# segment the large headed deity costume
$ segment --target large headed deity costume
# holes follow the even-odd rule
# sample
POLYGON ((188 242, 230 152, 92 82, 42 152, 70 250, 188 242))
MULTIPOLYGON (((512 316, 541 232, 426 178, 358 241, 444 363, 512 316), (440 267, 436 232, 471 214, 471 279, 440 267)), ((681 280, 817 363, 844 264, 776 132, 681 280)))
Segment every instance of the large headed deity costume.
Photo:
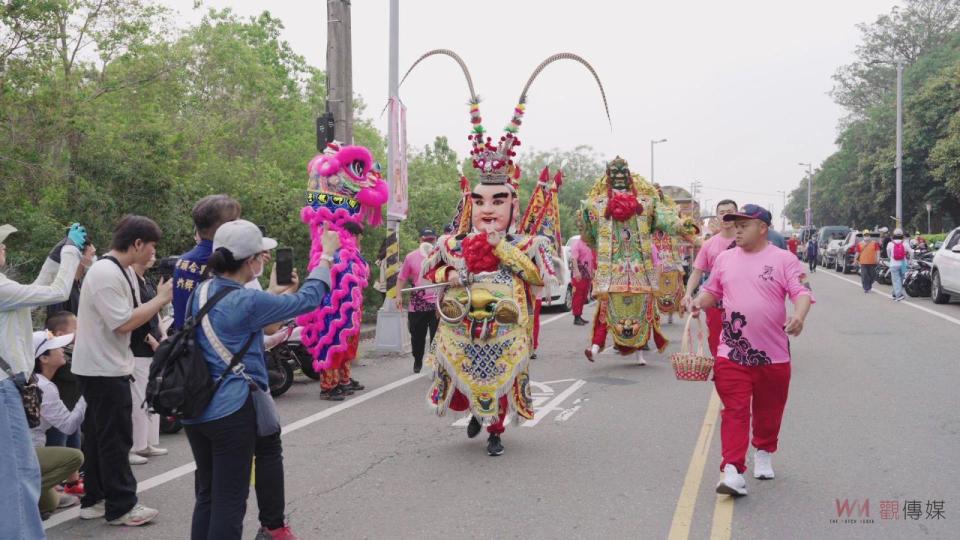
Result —
POLYGON ((593 283, 593 292, 599 301, 594 321, 591 348, 586 349, 585 354, 590 361, 604 348, 608 331, 613 334, 614 346, 622 355, 637 353, 641 364, 645 363, 642 352, 652 337, 658 350, 662 352, 668 342, 661 332, 657 302, 659 289, 660 271, 653 240, 654 233, 660 231, 669 235, 675 234, 679 223, 679 215, 660 203, 655 188, 638 175, 631 174, 627 162, 618 156, 607 165, 606 174, 597 181, 582 204, 580 214, 582 238, 597 254, 597 266, 593 283))
MULTIPOLYGON (((568 54, 555 55, 540 65, 526 85, 499 142, 487 136, 480 114, 479 102, 465 64, 457 55, 445 49, 426 53, 418 62, 437 53, 453 57, 460 65, 470 86, 471 158, 479 180, 472 188, 466 178, 461 178, 462 199, 453 222, 454 232, 439 239, 437 246, 424 263, 424 276, 438 284, 448 284, 438 299, 441 322, 428 358, 435 370, 428 396, 429 405, 441 416, 448 410, 469 411, 473 418, 468 434, 475 435, 481 424, 489 424, 488 430, 498 446, 505 418, 532 419, 534 413, 530 394, 528 368, 530 356, 534 288, 544 286, 556 279, 555 250, 561 241, 557 230, 556 191, 559 175, 551 184, 545 171, 531 198, 531 210, 521 214, 517 181, 522 174, 515 161, 528 87, 547 64, 567 57, 590 67, 581 58, 568 54)), ((491 441, 487 451, 498 456, 491 441)))
POLYGON ((381 177, 378 166, 368 148, 357 146, 341 146, 334 143, 308 163, 307 205, 302 209, 301 216, 311 231, 311 249, 308 269, 313 270, 325 255, 333 258, 331 273, 332 288, 317 310, 299 317, 296 322, 303 327, 302 342, 313 356, 315 370, 340 369, 339 363, 349 358, 350 346, 359 338, 363 300, 363 291, 368 282, 369 267, 361 256, 357 240, 346 229, 348 223, 378 225, 382 222, 381 208, 388 198, 388 187, 381 177), (323 254, 321 239, 324 227, 339 233, 341 248, 334 254, 323 254))

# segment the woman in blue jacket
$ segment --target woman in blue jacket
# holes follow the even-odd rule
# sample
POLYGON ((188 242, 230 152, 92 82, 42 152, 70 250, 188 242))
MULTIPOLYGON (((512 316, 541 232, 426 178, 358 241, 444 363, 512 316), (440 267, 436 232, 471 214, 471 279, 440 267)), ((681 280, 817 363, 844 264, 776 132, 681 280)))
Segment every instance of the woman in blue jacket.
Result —
MULTIPOLYGON (((263 254, 278 245, 274 239, 264 238, 257 225, 245 220, 236 220, 222 225, 214 235, 213 251, 207 265, 216 276, 197 286, 187 311, 195 315, 202 305, 224 288, 231 289, 212 309, 197 330, 197 338, 213 380, 224 378, 203 414, 183 422, 196 463, 195 502, 191 531, 192 540, 240 538, 249 489, 249 481, 257 434, 257 418, 250 380, 263 392, 269 392, 263 345, 263 328, 269 324, 288 319, 315 309, 330 289, 330 259, 323 259, 296 292, 296 279, 288 288, 271 283, 270 292, 247 289, 243 285, 262 274, 264 267, 263 254), (252 335, 252 340, 241 362, 242 368, 225 373, 231 358, 242 350, 252 335)), ((339 246, 339 236, 334 232, 325 231, 322 240, 324 253, 335 253, 339 246)))

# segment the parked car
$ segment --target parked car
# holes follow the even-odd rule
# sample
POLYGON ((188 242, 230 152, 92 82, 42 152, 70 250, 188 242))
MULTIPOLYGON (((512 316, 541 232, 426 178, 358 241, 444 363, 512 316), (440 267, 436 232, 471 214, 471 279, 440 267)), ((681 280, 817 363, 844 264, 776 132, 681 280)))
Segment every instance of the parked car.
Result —
POLYGON ((848 226, 823 226, 816 232, 817 244, 818 242, 819 263, 821 266, 834 267, 832 263, 828 265, 824 258, 829 244, 831 240, 843 240, 851 230, 848 226))
POLYGON ((831 239, 828 244, 825 252, 819 253, 818 257, 822 265, 828 268, 834 268, 837 257, 840 247, 844 240, 843 238, 838 238, 836 239, 831 239))
POLYGON ((949 233, 941 246, 934 254, 932 271, 931 298, 934 303, 941 304, 948 303, 952 297, 960 297, 960 226, 949 233))
POLYGON ((834 263, 834 269, 838 272, 845 274, 857 272, 858 268, 855 261, 856 257, 856 247, 863 239, 863 233, 859 231, 850 230, 838 248, 836 257, 834 263))
POLYGON ((574 236, 569 239, 566 245, 562 247, 561 257, 554 260, 554 269, 557 275, 560 284, 542 288, 539 295, 543 308, 552 307, 557 307, 562 311, 571 311, 573 303, 573 291, 570 266, 570 247, 573 240, 580 237, 574 236))

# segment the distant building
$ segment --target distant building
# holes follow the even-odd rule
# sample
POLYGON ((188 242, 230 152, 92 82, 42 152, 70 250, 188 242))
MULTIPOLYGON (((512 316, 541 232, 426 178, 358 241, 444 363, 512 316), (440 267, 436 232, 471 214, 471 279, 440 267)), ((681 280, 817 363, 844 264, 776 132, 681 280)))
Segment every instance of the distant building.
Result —
POLYGON ((676 202, 680 210, 681 216, 688 216, 696 218, 700 218, 700 207, 699 202, 693 199, 689 191, 681 187, 677 186, 668 185, 662 187, 664 194, 670 197, 676 202))

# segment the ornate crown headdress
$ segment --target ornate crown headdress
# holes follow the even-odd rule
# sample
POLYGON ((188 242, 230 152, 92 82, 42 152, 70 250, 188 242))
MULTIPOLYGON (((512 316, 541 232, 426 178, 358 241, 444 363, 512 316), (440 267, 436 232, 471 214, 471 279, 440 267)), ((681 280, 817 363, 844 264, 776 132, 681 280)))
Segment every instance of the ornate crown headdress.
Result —
MULTIPOLYGON (((418 64, 430 56, 445 55, 454 59, 460 66, 466 79, 470 93, 470 119, 472 127, 468 138, 471 142, 472 166, 479 171, 479 179, 482 184, 509 185, 516 193, 521 172, 515 161, 516 149, 521 143, 517 135, 519 131, 525 111, 528 91, 539 74, 550 64, 559 60, 567 59, 576 61, 586 67, 598 84, 608 122, 612 128, 607 100, 604 89, 597 73, 589 63, 581 57, 572 53, 560 53, 552 55, 539 64, 527 81, 522 91, 509 123, 504 129, 504 133, 496 143, 486 133, 480 112, 480 99, 475 91, 471 75, 463 59, 450 49, 435 49, 424 54, 414 62, 401 81, 401 85, 418 64)), ((469 226, 470 214, 469 187, 461 176, 461 187, 465 194, 454 222, 455 229, 465 233, 469 226)))

